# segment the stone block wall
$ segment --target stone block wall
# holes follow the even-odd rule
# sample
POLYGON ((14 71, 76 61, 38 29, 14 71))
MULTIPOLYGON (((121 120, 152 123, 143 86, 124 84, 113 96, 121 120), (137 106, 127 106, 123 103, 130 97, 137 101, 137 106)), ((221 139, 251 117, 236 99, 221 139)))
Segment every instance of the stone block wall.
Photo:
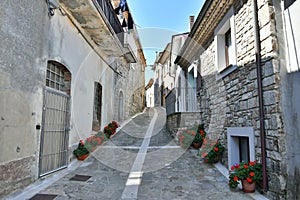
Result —
MULTIPOLYGON (((230 73, 220 78, 221 73, 216 70, 215 63, 215 45, 212 38, 207 44, 207 46, 200 55, 200 66, 202 81, 202 87, 197 95, 202 121, 206 125, 207 136, 213 139, 220 138, 222 143, 227 147, 227 128, 232 127, 253 127, 255 131, 255 144, 256 160, 261 161, 261 151, 259 113, 258 93, 257 74, 255 61, 253 9, 252 0, 242 2, 237 0, 234 6, 234 13, 236 37, 237 67, 230 73)), ((286 182, 285 178, 286 172, 286 164, 283 158, 285 151, 285 143, 282 118, 282 114, 280 106, 280 89, 279 91, 280 80, 278 72, 279 67, 279 63, 277 59, 278 51, 276 34, 274 26, 274 11, 271 1, 261 1, 258 2, 259 13, 258 11, 261 40, 261 45, 263 89, 266 141, 268 179, 269 188, 268 195, 272 198, 280 199, 285 198, 286 182)), ((225 154, 225 163, 227 163, 225 154)))
POLYGON ((119 96, 121 90, 124 96, 123 97, 123 118, 120 120, 122 121, 137 113, 142 112, 145 107, 145 84, 143 66, 141 63, 127 63, 124 59, 121 65, 118 66, 118 70, 122 73, 123 77, 115 74, 114 93, 114 119, 118 121, 119 103, 119 96))
POLYGON ((170 132, 172 137, 175 138, 178 130, 181 128, 188 127, 192 127, 193 125, 202 123, 200 113, 198 112, 175 112, 177 113, 173 113, 167 116, 166 129, 170 132))

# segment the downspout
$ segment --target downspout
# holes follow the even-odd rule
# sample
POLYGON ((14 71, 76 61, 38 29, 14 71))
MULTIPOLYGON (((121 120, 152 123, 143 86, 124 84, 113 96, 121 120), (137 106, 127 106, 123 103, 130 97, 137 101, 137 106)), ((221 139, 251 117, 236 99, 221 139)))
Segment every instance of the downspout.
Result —
POLYGON ((262 155, 262 173, 263 177, 262 178, 263 188, 264 192, 266 192, 268 188, 267 180, 266 159, 266 152, 265 137, 265 133, 264 112, 263 95, 262 78, 261 59, 261 55, 260 37, 259 28, 258 13, 257 0, 253 0, 253 12, 254 24, 255 44, 256 63, 257 79, 258 89, 259 107, 259 111, 260 131, 261 153, 262 155))
POLYGON ((189 107, 188 102, 189 104, 188 99, 189 92, 188 89, 188 71, 187 67, 184 71, 185 81, 185 103, 186 105, 185 112, 188 112, 189 107))

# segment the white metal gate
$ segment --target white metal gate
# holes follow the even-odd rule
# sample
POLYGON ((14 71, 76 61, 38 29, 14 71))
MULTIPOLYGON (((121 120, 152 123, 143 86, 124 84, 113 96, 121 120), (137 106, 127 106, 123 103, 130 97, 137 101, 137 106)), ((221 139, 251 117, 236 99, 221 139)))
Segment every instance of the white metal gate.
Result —
POLYGON ((44 91, 43 116, 40 151, 39 164, 39 176, 43 176, 67 167, 68 161, 68 151, 69 129, 69 107, 70 97, 64 93, 60 91, 54 90, 50 88, 46 88, 44 91))

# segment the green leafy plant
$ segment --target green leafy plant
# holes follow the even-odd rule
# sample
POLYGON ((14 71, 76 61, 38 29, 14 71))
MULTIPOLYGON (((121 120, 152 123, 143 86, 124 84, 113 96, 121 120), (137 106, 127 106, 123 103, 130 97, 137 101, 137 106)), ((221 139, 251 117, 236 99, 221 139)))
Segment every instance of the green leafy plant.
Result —
POLYGON ((97 137, 93 135, 93 136, 88 137, 86 140, 86 144, 90 144, 92 146, 97 146, 98 144, 98 138, 97 137))
POLYGON ((208 153, 202 153, 203 158, 204 156, 204 161, 207 163, 212 163, 216 162, 220 159, 222 155, 225 150, 225 148, 218 140, 212 147, 208 153))
POLYGON ((76 157, 84 155, 89 154, 90 151, 87 149, 83 141, 84 140, 80 140, 78 146, 73 152, 73 153, 76 157))
POLYGON ((184 148, 188 148, 194 140, 196 133, 196 131, 192 129, 183 128, 182 130, 177 133, 178 140, 180 144, 180 146, 184 148))
POLYGON ((250 161, 249 163, 243 162, 241 162, 232 166, 231 169, 229 177, 229 186, 233 188, 236 188, 241 180, 246 180, 248 183, 259 182, 262 180, 262 165, 256 161, 250 161))
POLYGON ((105 126, 103 131, 107 138, 109 138, 113 135, 115 134, 116 130, 119 126, 119 124, 117 122, 113 121, 110 123, 106 126, 105 126))
POLYGON ((97 137, 98 145, 100 145, 101 144, 108 139, 106 135, 106 133, 105 135, 102 131, 98 131, 95 135, 96 139, 97 137))
POLYGON ((201 143, 202 144, 206 136, 206 132, 204 130, 204 124, 200 124, 197 129, 193 142, 197 143, 201 143))

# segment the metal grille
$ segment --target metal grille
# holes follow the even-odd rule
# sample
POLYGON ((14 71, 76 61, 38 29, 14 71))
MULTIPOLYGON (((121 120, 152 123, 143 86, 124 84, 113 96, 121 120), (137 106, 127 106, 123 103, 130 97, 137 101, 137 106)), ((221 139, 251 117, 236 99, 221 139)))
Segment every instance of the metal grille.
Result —
POLYGON ((166 96, 166 114, 169 115, 175 113, 176 98, 175 89, 171 89, 173 90, 166 96))
POLYGON ((112 5, 111 4, 110 0, 96 0, 98 4, 103 12, 106 18, 109 22, 111 26, 118 38, 121 44, 124 45, 124 32, 120 22, 117 16, 116 15, 112 5))
POLYGON ((100 83, 95 83, 94 101, 94 116, 97 118, 93 120, 95 120, 99 122, 100 124, 101 120, 101 115, 102 99, 102 87, 100 83))
POLYGON ((47 71, 46 82, 46 86, 62 91, 64 91, 64 74, 63 67, 61 67, 58 63, 52 62, 48 62, 47 71))
POLYGON ((39 162, 39 176, 43 176, 63 168, 67 167, 68 159, 68 141, 69 133, 68 135, 69 123, 69 96, 59 91, 55 91, 50 88, 46 88, 44 92, 43 118, 41 141, 40 157, 39 162))

